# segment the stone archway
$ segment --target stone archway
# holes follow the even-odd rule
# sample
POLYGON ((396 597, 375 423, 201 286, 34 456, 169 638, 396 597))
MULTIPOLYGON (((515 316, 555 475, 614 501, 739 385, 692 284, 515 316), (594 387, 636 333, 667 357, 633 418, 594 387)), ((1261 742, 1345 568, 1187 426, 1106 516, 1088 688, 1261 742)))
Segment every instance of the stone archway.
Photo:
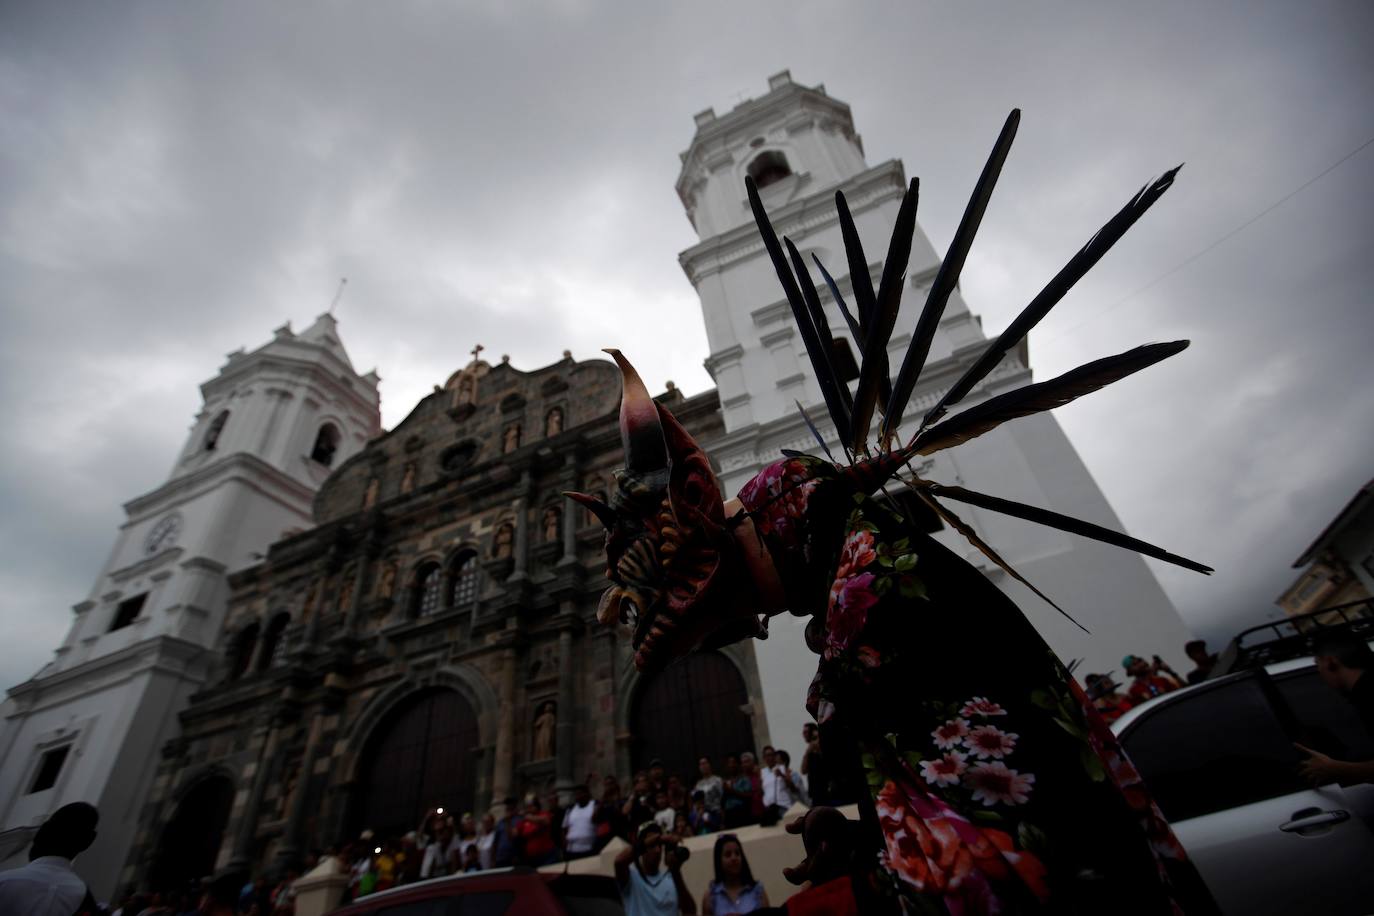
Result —
POLYGON ((413 829, 429 807, 440 806, 456 811, 473 811, 478 777, 479 720, 470 702, 458 691, 441 686, 419 690, 388 710, 366 741, 358 759, 352 808, 352 832, 371 828, 378 837, 399 836, 413 829))
POLYGON ((661 758, 668 773, 680 776, 690 785, 695 782, 699 756, 708 756, 719 773, 725 755, 755 749, 750 698, 744 677, 734 661, 717 651, 701 651, 684 657, 652 677, 639 679, 634 688, 630 709, 631 761, 634 770, 646 768, 650 759, 661 758))
POLYGON ((154 889, 181 889, 193 881, 213 874, 231 811, 235 791, 232 780, 222 772, 212 772, 194 783, 181 797, 171 818, 163 829, 147 874, 147 884, 154 889))

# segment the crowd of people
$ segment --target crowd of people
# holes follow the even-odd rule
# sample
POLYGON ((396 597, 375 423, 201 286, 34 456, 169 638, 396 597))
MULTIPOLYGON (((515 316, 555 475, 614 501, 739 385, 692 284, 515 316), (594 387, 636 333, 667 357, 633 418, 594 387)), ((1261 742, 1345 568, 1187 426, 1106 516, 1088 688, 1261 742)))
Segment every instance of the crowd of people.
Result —
POLYGON ((601 777, 591 774, 575 788, 571 804, 561 806, 556 795, 504 799, 504 816, 447 813, 441 807, 427 811, 418 827, 402 836, 378 838, 369 831, 338 853, 350 876, 350 897, 355 898, 418 880, 508 866, 540 866, 597 854, 616 837, 634 847, 642 827, 652 822, 662 835, 678 838, 703 835, 753 824, 773 825, 795 804, 842 802, 831 789, 814 724, 807 724, 803 736, 807 747, 797 770, 788 752, 765 745, 758 759, 749 751, 724 756, 719 773, 712 758, 702 755, 691 778, 667 772, 662 760, 655 758, 631 779, 628 793, 614 774, 601 777))
POLYGON ((1123 686, 1112 677, 1113 672, 1089 674, 1083 679, 1087 695, 1107 722, 1113 722, 1131 709, 1149 700, 1188 685, 1199 683, 1210 676, 1217 662, 1217 655, 1207 653, 1205 640, 1194 640, 1185 644, 1185 652, 1196 666, 1185 678, 1181 677, 1157 655, 1149 661, 1134 655, 1127 655, 1122 660, 1122 667, 1131 679, 1125 693, 1121 692, 1123 686))

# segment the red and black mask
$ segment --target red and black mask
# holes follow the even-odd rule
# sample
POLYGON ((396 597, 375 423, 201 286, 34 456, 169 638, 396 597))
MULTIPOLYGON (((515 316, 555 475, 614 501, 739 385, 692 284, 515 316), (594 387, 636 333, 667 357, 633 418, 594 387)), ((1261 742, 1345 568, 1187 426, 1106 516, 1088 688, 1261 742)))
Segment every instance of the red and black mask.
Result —
POLYGON ((595 513, 606 527, 607 578, 614 584, 601 596, 597 614, 600 623, 629 626, 638 670, 653 670, 705 643, 718 644, 753 634, 758 628, 756 615, 738 610, 741 586, 747 588, 739 567, 720 489, 706 454, 667 409, 653 400, 633 366, 617 350, 607 350, 622 371, 623 391, 619 421, 626 466, 615 473, 616 483, 606 504, 580 492, 567 494, 595 513))

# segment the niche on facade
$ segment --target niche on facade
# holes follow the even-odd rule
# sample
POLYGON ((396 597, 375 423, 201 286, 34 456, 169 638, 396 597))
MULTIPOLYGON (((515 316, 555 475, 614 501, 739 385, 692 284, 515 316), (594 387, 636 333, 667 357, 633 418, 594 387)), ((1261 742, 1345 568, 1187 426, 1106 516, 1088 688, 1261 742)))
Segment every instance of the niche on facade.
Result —
POLYGON ((500 560, 513 558, 515 535, 515 525, 511 522, 507 521, 498 526, 493 537, 492 558, 500 560))
POLYGON ((545 419, 545 423, 544 434, 546 438, 550 438, 560 435, 565 427, 565 417, 563 407, 554 407, 547 412, 545 419))
POLYGON ((503 431, 502 442, 502 450, 503 454, 508 454, 518 449, 521 441, 521 427, 519 423, 513 423, 506 426, 503 431))
POLYGON ((538 704, 538 712, 533 721, 531 729, 532 737, 531 760, 546 760, 554 757, 556 753, 556 737, 557 711, 555 701, 545 700, 538 704))
POLYGON ((470 466, 475 462, 479 452, 479 443, 475 440, 469 439, 447 448, 440 455, 439 462, 441 470, 447 474, 456 474, 470 466))

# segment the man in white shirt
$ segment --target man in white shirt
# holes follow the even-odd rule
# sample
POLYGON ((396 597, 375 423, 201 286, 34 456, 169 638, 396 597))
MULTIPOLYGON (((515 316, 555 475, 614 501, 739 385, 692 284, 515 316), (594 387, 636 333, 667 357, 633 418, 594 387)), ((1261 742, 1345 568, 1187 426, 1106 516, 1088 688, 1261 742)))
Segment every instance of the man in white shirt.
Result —
POLYGON ((784 750, 776 751, 775 780, 776 803, 780 810, 780 815, 784 813, 799 801, 809 806, 809 801, 801 783, 800 776, 790 770, 790 755, 784 750))
POLYGON ((80 913, 97 913, 97 907, 84 882, 73 870, 72 859, 88 848, 95 839, 98 813, 94 806, 84 803, 73 803, 58 809, 40 828, 30 848, 28 865, 0 874, 0 916, 73 916, 80 913))
POLYGON ((578 784, 575 789, 575 804, 567 809, 564 818, 564 850, 568 859, 580 858, 591 854, 594 850, 596 839, 596 826, 593 820, 597 804, 592 800, 589 788, 584 784, 578 784))
POLYGON ((761 821, 764 826, 770 826, 776 823, 781 813, 778 809, 778 777, 775 771, 776 763, 776 754, 773 746, 765 746, 762 750, 762 757, 763 767, 761 773, 762 798, 764 809, 761 821))

